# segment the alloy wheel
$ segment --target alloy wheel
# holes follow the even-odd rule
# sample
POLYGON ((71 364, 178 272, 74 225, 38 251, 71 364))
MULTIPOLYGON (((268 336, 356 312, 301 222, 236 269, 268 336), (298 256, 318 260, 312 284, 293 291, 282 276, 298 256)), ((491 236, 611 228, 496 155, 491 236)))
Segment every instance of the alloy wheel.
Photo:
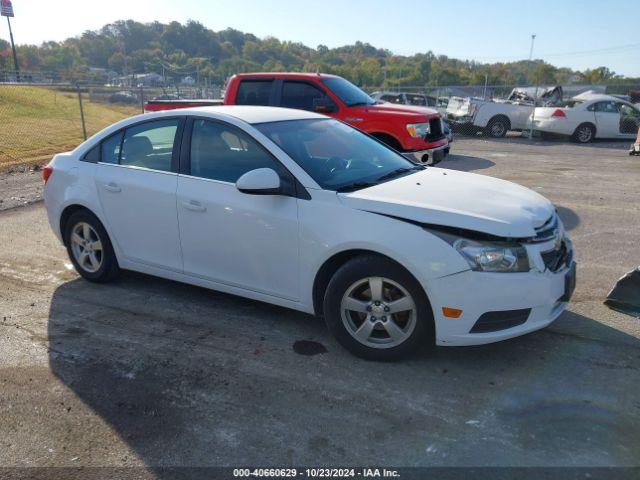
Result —
POLYGON ((588 126, 582 126, 578 131, 578 135, 577 133, 578 140, 582 143, 588 143, 591 139, 593 134, 592 129, 588 126))
POLYGON ((344 293, 341 303, 341 318, 344 325, 351 336, 361 343, 372 348, 389 348, 394 347, 402 343, 410 337, 416 325, 417 317, 417 310, 414 300, 408 291, 398 283, 385 277, 367 277, 352 284, 344 293))
POLYGON ((78 265, 84 270, 91 273, 97 272, 100 268, 102 264, 104 255, 102 243, 99 236, 96 231, 89 223, 83 222, 78 222, 72 230, 70 239, 71 243, 71 250, 78 265))

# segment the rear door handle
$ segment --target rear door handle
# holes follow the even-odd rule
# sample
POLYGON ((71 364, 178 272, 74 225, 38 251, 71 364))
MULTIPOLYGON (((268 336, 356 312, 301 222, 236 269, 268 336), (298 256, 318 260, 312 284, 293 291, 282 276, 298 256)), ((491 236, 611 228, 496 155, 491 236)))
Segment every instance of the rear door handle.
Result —
POLYGON ((115 183, 114 182, 110 182, 110 183, 104 185, 104 188, 109 191, 114 192, 116 193, 121 192, 121 188, 115 183))
POLYGON ((200 202, 194 200, 191 200, 187 201, 183 201, 182 203, 183 207, 189 210, 197 212, 204 212, 206 211, 206 207, 201 204, 200 202))

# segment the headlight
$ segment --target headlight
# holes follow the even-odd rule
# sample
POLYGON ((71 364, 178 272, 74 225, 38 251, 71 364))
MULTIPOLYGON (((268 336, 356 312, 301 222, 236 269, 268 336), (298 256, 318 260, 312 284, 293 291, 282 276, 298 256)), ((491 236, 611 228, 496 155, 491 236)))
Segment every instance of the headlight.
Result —
POLYGON ((416 138, 422 138, 426 136, 426 135, 430 133, 430 125, 428 121, 423 123, 419 123, 407 124, 406 127, 407 131, 411 137, 416 138))
POLYGON ((469 264, 472 270, 490 272, 524 272, 530 270, 526 249, 521 245, 513 243, 497 242, 481 242, 465 239, 457 239, 452 245, 465 259, 469 264))

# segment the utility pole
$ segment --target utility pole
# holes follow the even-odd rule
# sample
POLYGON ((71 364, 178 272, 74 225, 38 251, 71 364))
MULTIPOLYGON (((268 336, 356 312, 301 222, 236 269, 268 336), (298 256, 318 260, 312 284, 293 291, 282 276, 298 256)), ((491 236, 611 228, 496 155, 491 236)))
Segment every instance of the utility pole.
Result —
POLYGON ((12 51, 17 82, 20 82, 20 71, 19 66, 13 35, 10 21, 10 17, 14 17, 13 7, 10 0, 0 0, 0 16, 6 16, 9 30, 11 47, 12 47, 12 51))
MULTIPOLYGON (((533 105, 532 110, 530 128, 529 133, 529 137, 530 141, 533 141, 533 131, 534 125, 535 111, 537 100, 537 94, 538 90, 537 81, 536 82, 536 88, 533 105)), ((533 52, 535 37, 536 39, 536 34, 532 34, 531 37, 530 55, 529 56, 530 71, 533 70, 532 61, 533 52)))
POLYGON ((11 44, 14 63, 16 74, 17 82, 20 82, 20 72, 17 54, 14 42, 11 25, 9 16, 7 16, 7 21, 9 29, 10 39, 11 44))
POLYGON ((536 34, 532 34, 531 37, 531 44, 530 49, 529 62, 533 61, 532 60, 532 57, 534 45, 535 37, 536 39, 536 34))

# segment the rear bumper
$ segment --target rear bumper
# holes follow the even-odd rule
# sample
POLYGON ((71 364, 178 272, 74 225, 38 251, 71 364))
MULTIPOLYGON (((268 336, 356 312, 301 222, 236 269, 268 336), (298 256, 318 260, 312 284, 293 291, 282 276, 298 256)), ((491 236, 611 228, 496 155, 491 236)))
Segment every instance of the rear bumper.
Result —
POLYGON ((448 143, 443 145, 432 148, 413 151, 403 152, 403 155, 411 160, 426 164, 435 165, 444 159, 449 153, 450 148, 448 143))
MULTIPOLYGON (((533 125, 534 130, 547 133, 553 133, 563 135, 572 135, 576 127, 565 119, 547 118, 534 118, 533 125)), ((528 125, 531 125, 531 116, 528 120, 528 125)))

